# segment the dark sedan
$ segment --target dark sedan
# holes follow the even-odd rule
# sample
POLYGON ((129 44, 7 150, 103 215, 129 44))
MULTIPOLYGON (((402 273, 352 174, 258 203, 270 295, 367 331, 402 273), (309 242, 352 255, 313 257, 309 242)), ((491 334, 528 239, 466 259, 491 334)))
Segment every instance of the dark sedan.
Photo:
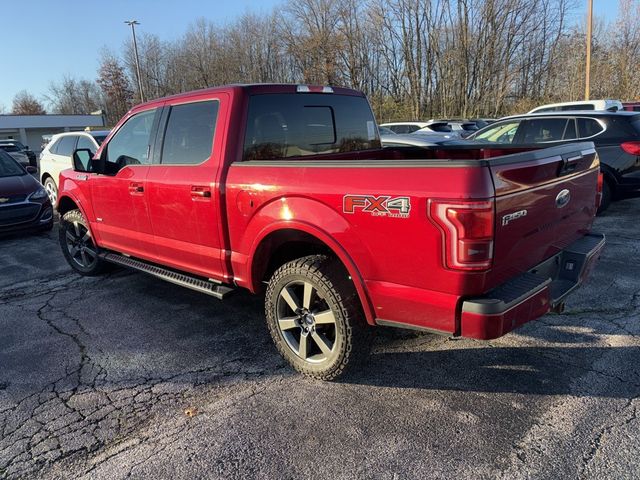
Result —
POLYGON ((50 230, 53 226, 53 209, 47 194, 42 185, 31 175, 36 170, 32 167, 25 168, 16 162, 11 156, 0 150, 0 234, 27 231, 39 231, 50 230))
POLYGON ((640 113, 627 111, 610 112, 606 111, 561 111, 506 117, 472 134, 467 138, 473 141, 517 145, 543 144, 548 146, 585 140, 593 142, 601 162, 601 170, 604 175, 603 194, 600 212, 606 210, 611 200, 621 194, 634 191, 640 191, 640 113))

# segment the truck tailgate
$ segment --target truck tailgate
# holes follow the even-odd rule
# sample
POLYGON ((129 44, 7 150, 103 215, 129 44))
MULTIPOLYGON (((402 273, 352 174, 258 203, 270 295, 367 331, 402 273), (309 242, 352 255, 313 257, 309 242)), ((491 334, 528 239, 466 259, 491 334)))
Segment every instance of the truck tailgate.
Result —
POLYGON ((599 162, 593 144, 589 142, 582 142, 509 155, 491 160, 489 164, 496 192, 496 216, 494 254, 494 267, 489 274, 487 286, 492 287, 528 270, 558 252, 589 232, 595 215, 599 162))

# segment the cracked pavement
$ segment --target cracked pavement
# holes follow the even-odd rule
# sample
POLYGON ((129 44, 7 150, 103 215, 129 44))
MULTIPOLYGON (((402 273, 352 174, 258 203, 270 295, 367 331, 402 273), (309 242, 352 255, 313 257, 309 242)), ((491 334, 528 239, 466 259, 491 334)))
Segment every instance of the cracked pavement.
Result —
POLYGON ((97 278, 83 278, 71 272, 57 246, 56 233, 0 239, 0 478, 331 478, 403 479, 418 478, 640 478, 640 438, 638 413, 640 390, 640 198, 615 202, 605 216, 598 218, 593 228, 608 235, 605 251, 589 282, 571 296, 564 315, 548 315, 492 342, 480 342, 380 328, 370 363, 341 383, 321 383, 293 374, 273 347, 262 316, 262 299, 241 291, 224 302, 137 273, 119 269, 97 278))

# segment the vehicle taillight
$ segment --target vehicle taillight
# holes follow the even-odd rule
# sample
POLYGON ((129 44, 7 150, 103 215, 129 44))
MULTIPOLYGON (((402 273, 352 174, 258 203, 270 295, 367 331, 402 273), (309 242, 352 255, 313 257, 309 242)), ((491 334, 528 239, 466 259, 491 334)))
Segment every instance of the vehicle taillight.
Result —
POLYGON ((304 85, 297 85, 296 91, 299 93, 335 93, 331 87, 327 86, 304 85))
POLYGON ((633 155, 640 156, 640 141, 632 141, 628 142, 625 142, 621 144, 621 148, 627 153, 633 155))
POLYGON ((493 256, 493 247, 495 218, 493 201, 471 201, 437 200, 431 199, 429 203, 428 213, 430 218, 440 229, 443 234, 445 263, 448 268, 464 270, 485 270, 491 267, 493 256))
POLYGON ((604 177, 602 172, 599 172, 597 183, 596 204, 596 211, 598 210, 601 204, 602 198, 603 187, 604 177))

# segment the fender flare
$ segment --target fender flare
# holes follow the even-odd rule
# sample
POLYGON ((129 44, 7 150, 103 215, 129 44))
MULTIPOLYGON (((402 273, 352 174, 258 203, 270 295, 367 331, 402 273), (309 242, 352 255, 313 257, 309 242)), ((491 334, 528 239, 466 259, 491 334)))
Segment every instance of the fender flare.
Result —
MULTIPOLYGON (((253 241, 248 257, 247 268, 247 272, 253 272, 255 255, 259 247, 268 235, 283 230, 297 230, 310 235, 317 239, 329 248, 336 256, 345 267, 353 282, 367 321, 371 325, 375 325, 375 315, 373 305, 368 294, 365 282, 356 265, 344 247, 325 231, 310 223, 302 220, 288 220, 272 223, 262 229, 253 241)), ((255 280, 252 275, 250 282, 250 287, 251 291, 256 291, 255 280)))
POLYGON ((56 209, 64 199, 67 199, 74 203, 85 219, 92 239, 96 240, 96 237, 92 227, 92 223, 89 218, 86 211, 83 206, 79 199, 69 192, 66 191, 58 197, 58 204, 56 205, 56 209))

